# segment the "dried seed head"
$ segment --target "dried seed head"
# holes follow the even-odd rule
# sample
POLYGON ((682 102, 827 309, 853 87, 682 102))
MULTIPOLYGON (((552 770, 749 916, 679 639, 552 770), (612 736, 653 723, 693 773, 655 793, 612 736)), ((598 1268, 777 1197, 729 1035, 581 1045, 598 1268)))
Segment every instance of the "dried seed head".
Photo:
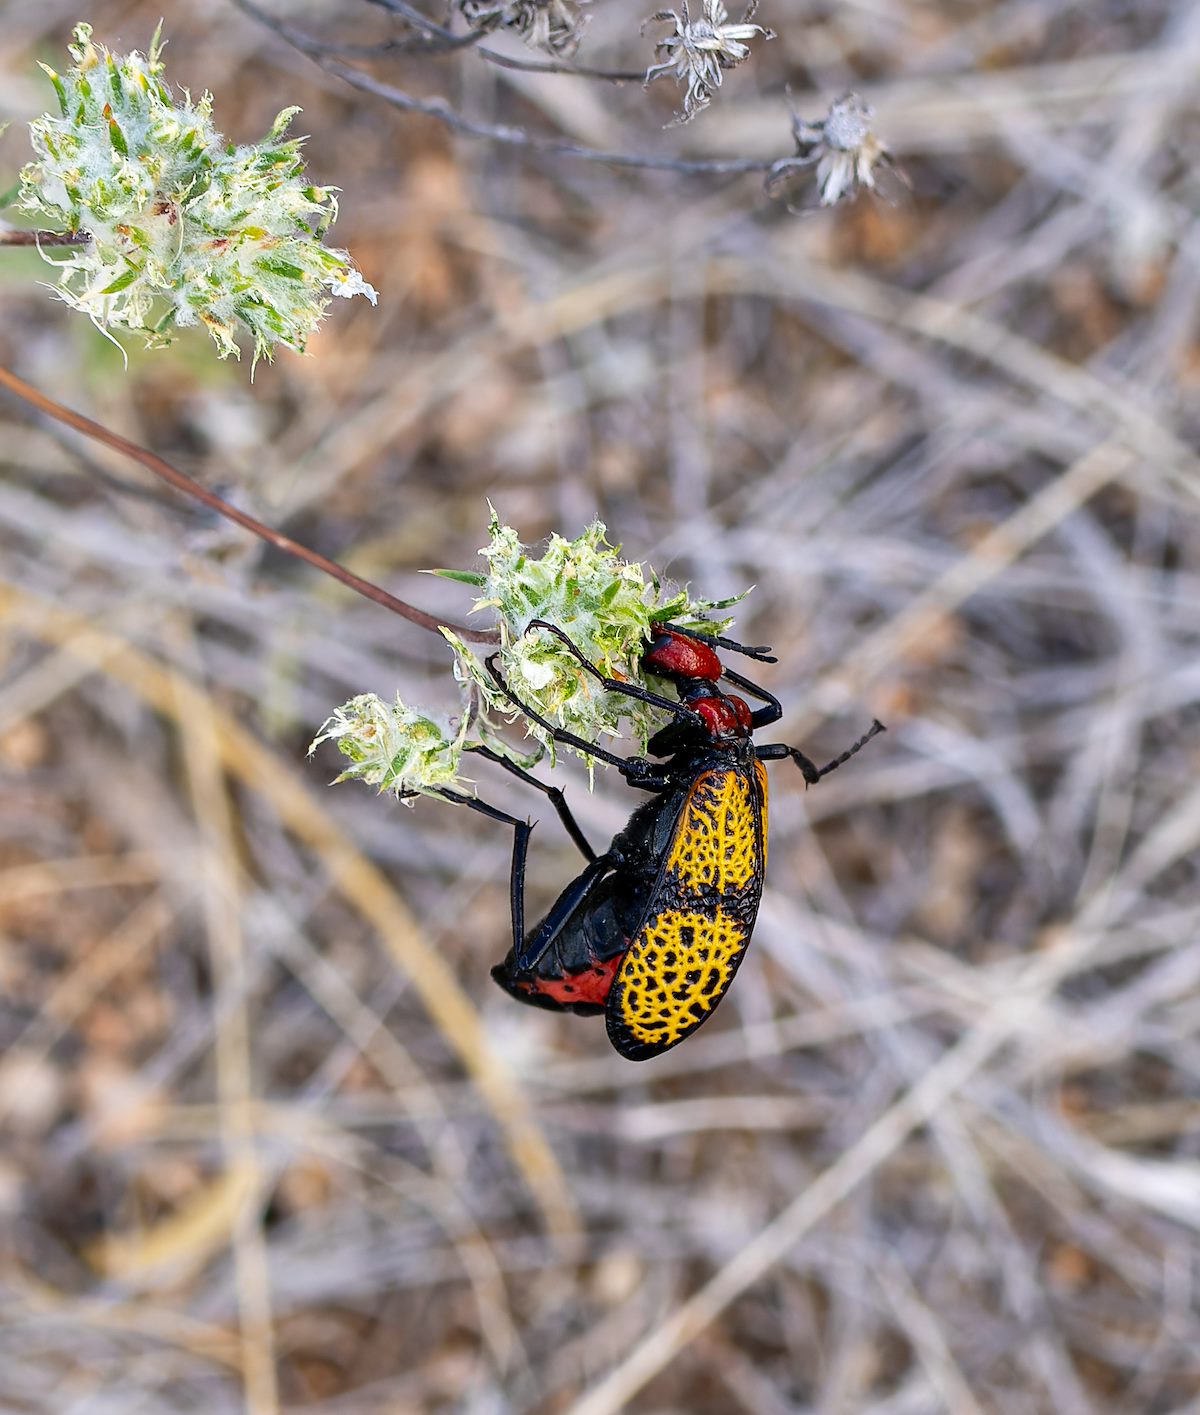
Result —
POLYGON ((458 9, 469 28, 479 31, 507 30, 519 35, 528 46, 560 59, 570 59, 577 49, 588 18, 579 9, 589 0, 458 0, 458 9))
POLYGON ((822 126, 822 135, 826 146, 831 149, 853 152, 875 142, 872 133, 873 108, 854 93, 849 93, 834 101, 822 126))
POLYGON ((674 25, 673 31, 655 45, 659 62, 647 68, 644 85, 669 74, 685 87, 682 109, 671 125, 690 121, 709 104, 722 81, 723 73, 751 56, 747 42, 757 36, 771 40, 773 32, 751 21, 757 7, 757 0, 751 0, 741 22, 729 23, 727 10, 721 0, 703 0, 703 15, 693 21, 686 0, 681 0, 680 11, 660 10, 645 23, 664 22, 674 25))
POLYGON ((877 171, 888 169, 898 172, 892 153, 873 131, 874 109, 857 94, 850 92, 833 101, 824 119, 809 122, 794 116, 792 127, 798 155, 774 163, 767 177, 768 190, 776 188, 798 173, 815 165, 821 205, 831 206, 863 189, 876 190, 877 171))

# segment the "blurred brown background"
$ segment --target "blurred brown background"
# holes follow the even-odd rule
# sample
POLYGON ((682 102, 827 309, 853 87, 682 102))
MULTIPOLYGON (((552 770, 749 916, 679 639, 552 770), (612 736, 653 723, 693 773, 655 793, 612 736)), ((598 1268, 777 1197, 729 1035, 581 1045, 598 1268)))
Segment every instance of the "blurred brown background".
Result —
MULTIPOLYGON (((417 570, 472 565, 491 500, 528 541, 602 517, 628 553, 713 596, 756 585, 736 628, 780 653, 763 678, 788 707, 779 735, 823 760, 880 716, 890 733, 810 794, 790 766, 773 768, 770 876, 753 953, 715 1022, 668 1057, 636 1067, 610 1053, 600 1023, 518 1008, 487 977, 506 947, 509 834, 426 801, 408 811, 353 785, 327 791, 337 759, 303 750, 329 708, 360 690, 448 707, 456 700, 444 646, 158 490, 107 451, 0 404, 0 1409, 50 1415, 498 1412, 1180 1412, 1200 1409, 1200 929, 1197 238, 1200 6, 1192 0, 767 0, 761 17, 778 31, 690 127, 662 132, 677 93, 502 70, 473 57, 366 64, 377 77, 487 119, 625 151, 787 155, 788 99, 809 118, 850 85, 869 96, 912 181, 911 196, 792 216, 757 180, 633 173, 469 141, 349 88, 223 1, 166 7, 168 80, 215 94, 218 127, 243 142, 299 102, 313 179, 343 187, 337 228, 382 299, 338 306, 306 357, 221 366, 201 333, 129 362, 49 295, 36 253, 0 251, 0 359, 46 392, 159 452, 261 516, 423 605, 459 617, 468 593, 417 570)), ((5 0, 0 23, 0 189, 28 157, 23 123, 51 102, 36 58, 59 64, 81 10, 112 48, 147 47, 161 4, 5 0)), ((343 45, 398 33, 378 6, 279 2, 274 12, 343 45)), ((649 61, 638 5, 602 0, 580 58, 634 68, 649 61)), ((633 802, 619 782, 566 765, 573 807, 596 841, 618 829, 633 802)), ((578 864, 552 817, 534 835, 529 908, 544 908, 578 864)), ((535 815, 542 801, 488 777, 488 798, 535 815)))

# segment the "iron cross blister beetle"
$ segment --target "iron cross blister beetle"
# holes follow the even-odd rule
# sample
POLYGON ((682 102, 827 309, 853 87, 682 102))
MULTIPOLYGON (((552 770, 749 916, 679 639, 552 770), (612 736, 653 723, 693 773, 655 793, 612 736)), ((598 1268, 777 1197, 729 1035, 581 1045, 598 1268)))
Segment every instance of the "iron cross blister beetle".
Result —
POLYGON ((851 757, 884 727, 878 721, 844 753, 819 769, 798 749, 782 744, 755 745, 752 734, 783 716, 780 703, 770 692, 724 666, 717 650, 724 649, 772 663, 767 650, 657 625, 641 659, 644 670, 675 685, 678 702, 602 674, 556 625, 536 620, 529 627, 553 633, 606 689, 648 702, 674 719, 649 739, 646 757, 623 758, 554 725, 511 693, 492 655, 487 666, 498 687, 519 710, 559 742, 614 766, 630 786, 652 793, 601 855, 595 854, 573 817, 562 794, 486 748, 484 754, 546 795, 588 864, 528 933, 524 925, 524 873, 531 825, 476 799, 448 791, 440 794, 514 827, 511 899, 513 946, 491 975, 509 994, 530 1005, 585 1014, 605 1013, 611 1045, 629 1060, 645 1060, 678 1045, 710 1016, 728 989, 748 946, 760 904, 767 857, 767 777, 763 762, 791 757, 812 785, 851 757), (753 711, 743 697, 722 691, 722 678, 764 704, 753 711))

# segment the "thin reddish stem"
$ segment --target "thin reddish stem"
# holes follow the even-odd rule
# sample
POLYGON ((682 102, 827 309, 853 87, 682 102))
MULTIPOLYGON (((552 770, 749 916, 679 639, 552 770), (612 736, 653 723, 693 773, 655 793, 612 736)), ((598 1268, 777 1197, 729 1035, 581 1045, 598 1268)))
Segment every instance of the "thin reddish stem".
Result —
POLYGON ((48 416, 132 458, 181 493, 191 497, 280 550, 315 567, 364 597, 419 626, 437 633, 444 626, 466 641, 484 644, 498 642, 498 631, 476 629, 442 620, 398 598, 332 560, 241 511, 157 455, 52 400, 1 366, 0 385, 48 416))
POLYGON ((90 233, 85 231, 71 232, 60 232, 40 230, 18 230, 0 229, 0 246, 29 247, 54 247, 79 246, 88 244, 92 239, 90 233))

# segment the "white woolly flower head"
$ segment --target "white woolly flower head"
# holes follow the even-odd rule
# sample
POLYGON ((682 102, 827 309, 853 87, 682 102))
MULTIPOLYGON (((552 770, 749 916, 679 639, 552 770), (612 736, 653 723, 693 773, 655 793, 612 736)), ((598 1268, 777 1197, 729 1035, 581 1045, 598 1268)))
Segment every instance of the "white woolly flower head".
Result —
POLYGON ((362 694, 348 701, 328 718, 309 747, 310 756, 323 741, 335 741, 339 751, 353 763, 335 781, 361 780, 410 803, 413 796, 443 789, 473 792, 473 786, 458 774, 469 721, 465 712, 456 724, 438 714, 421 712, 405 705, 398 694, 392 706, 374 694, 362 694))
POLYGON ((59 298, 88 315, 100 329, 140 329, 151 347, 168 343, 175 329, 202 323, 223 356, 240 354, 235 336, 240 327, 251 336, 255 362, 281 344, 300 353, 325 312, 328 288, 339 294, 376 295, 356 271, 347 252, 322 244, 338 209, 333 190, 307 183, 300 139, 283 136, 298 108, 284 108, 261 143, 236 146, 227 142, 211 123, 212 95, 176 97, 163 80, 160 32, 153 37, 148 54, 117 55, 92 43, 90 25, 75 26, 71 67, 62 75, 43 65, 57 94, 60 114, 44 115, 29 125, 36 159, 22 170, 19 205, 46 224, 88 233, 92 239, 57 264, 59 298))
MULTIPOLYGON (((704 618, 742 598, 714 602, 690 598, 685 589, 665 598, 658 575, 639 564, 620 558, 620 547, 607 543, 605 526, 597 520, 573 540, 552 534, 541 556, 529 553, 514 529, 501 524, 493 510, 490 542, 480 552, 488 563, 487 573, 435 571, 474 585, 480 590, 474 609, 494 611, 499 629, 497 669, 513 695, 556 726, 592 742, 621 735, 624 719, 638 751, 644 751, 649 736, 667 720, 661 710, 604 688, 580 663, 563 640, 543 629, 529 627, 537 619, 553 624, 604 675, 674 696, 668 684, 644 676, 640 656, 656 622, 668 622, 680 629, 719 634, 733 621, 704 618)), ((457 655, 456 674, 476 689, 482 708, 479 729, 486 736, 519 713, 473 649, 448 630, 442 630, 457 655)), ((528 734, 554 757, 554 743, 548 731, 526 719, 528 734)))

